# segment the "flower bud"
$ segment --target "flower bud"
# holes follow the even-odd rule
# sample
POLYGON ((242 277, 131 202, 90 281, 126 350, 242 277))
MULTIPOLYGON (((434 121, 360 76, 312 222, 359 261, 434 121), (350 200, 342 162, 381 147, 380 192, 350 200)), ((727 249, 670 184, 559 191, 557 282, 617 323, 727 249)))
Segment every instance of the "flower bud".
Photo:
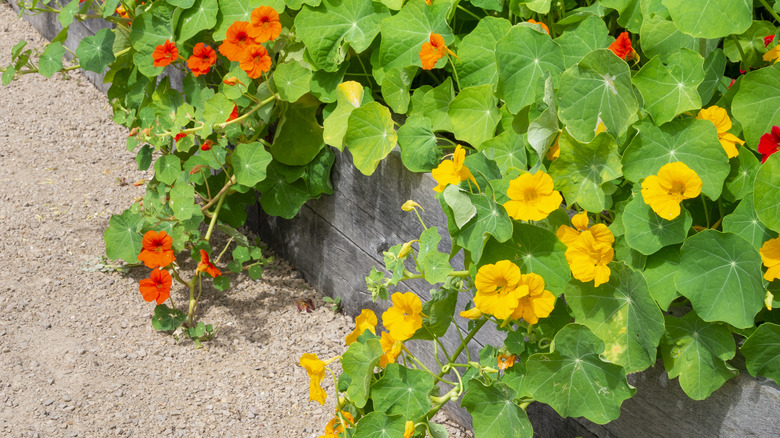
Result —
POLYGON ((131 137, 133 137, 137 135, 139 131, 139 129, 138 127, 134 127, 130 132, 128 136, 131 137))
POLYGON ((149 136, 150 134, 150 129, 148 128, 144 128, 142 131, 143 135, 145 136, 149 136))
POLYGON ((420 205, 414 201, 412 200, 408 200, 402 205, 401 209, 406 212, 410 212, 414 210, 415 208, 419 208, 424 211, 420 205))
POLYGON ((200 149, 203 151, 207 151, 211 149, 213 145, 213 141, 211 140, 206 140, 205 142, 201 144, 200 149))
POLYGON ((242 81, 236 77, 235 76, 231 76, 223 79, 223 83, 229 86, 235 86, 235 85, 240 83, 240 84, 244 85, 242 81))
POLYGON ((398 255, 398 259, 403 258, 407 256, 410 252, 412 248, 412 243, 417 241, 418 240, 415 240, 404 243, 398 255))

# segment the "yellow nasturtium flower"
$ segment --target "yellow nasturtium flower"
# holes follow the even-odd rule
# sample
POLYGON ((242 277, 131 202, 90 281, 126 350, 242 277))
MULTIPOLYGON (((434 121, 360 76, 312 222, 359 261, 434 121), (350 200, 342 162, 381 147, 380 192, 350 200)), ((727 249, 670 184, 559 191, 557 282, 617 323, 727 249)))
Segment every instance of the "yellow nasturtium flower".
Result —
POLYGON ((780 237, 766 241, 759 250, 762 260, 762 262, 768 269, 764 275, 764 277, 768 282, 780 278, 780 237))
POLYGON ((593 280, 596 287, 608 281, 611 271, 607 265, 614 257, 612 246, 614 242, 614 236, 607 226, 603 224, 598 224, 588 227, 588 219, 587 212, 582 212, 571 218, 574 228, 563 225, 557 230, 557 237, 568 247, 565 254, 574 278, 583 282, 587 282, 593 280))
POLYGON ((680 204, 683 200, 699 196, 702 186, 702 181, 696 173, 682 162, 667 163, 660 168, 657 175, 649 175, 642 183, 642 195, 644 202, 650 206, 656 214, 665 219, 671 220, 679 216, 681 211, 680 204))
POLYGON ((411 438, 414 434, 415 428, 414 426, 414 422, 410 420, 405 422, 404 438, 411 438))
POLYGON ((561 131, 556 138, 554 144, 550 147, 546 153, 545 158, 551 161, 555 160, 559 157, 560 153, 560 147, 559 142, 561 135, 563 131, 561 131))
POLYGON ((390 296, 393 304, 388 310, 383 313, 382 318, 383 323, 389 332, 391 337, 396 340, 401 341, 409 339, 418 329, 422 327, 422 304, 420 298, 412 292, 403 293, 397 292, 390 296))
POLYGON ((715 125, 720 143, 730 159, 739 156, 738 144, 743 146, 745 142, 734 135, 728 132, 732 128, 732 123, 726 110, 718 106, 712 106, 705 109, 701 109, 696 118, 710 121, 715 125))
POLYGON ((363 334, 365 330, 368 330, 375 335, 375 329, 378 321, 374 312, 369 309, 363 309, 360 314, 355 319, 355 330, 344 338, 347 345, 350 345, 357 340, 358 337, 363 334))
POLYGON ((544 289, 545 285, 543 278, 540 275, 533 273, 522 274, 518 284, 518 288, 527 290, 529 292, 520 298, 517 306, 510 316, 511 319, 516 320, 522 319, 530 324, 536 324, 540 318, 546 318, 553 311, 555 300, 555 296, 549 291, 544 289))
POLYGON ((395 363, 396 358, 399 356, 403 349, 403 342, 396 340, 387 332, 382 332, 381 334, 380 343, 382 348, 383 354, 380 358, 379 367, 384 368, 391 363, 395 363))
POLYGON ((354 425, 354 417, 347 411, 340 411, 340 417, 337 409, 337 415, 328 422, 325 428, 325 437, 329 437, 332 436, 337 437, 341 434, 345 432, 345 426, 349 428, 354 425))
POLYGON ((768 51, 763 55, 763 60, 769 62, 775 63, 779 61, 780 59, 780 44, 779 44, 768 51))
POLYGON ((555 190, 552 178, 543 171, 539 170, 534 174, 526 173, 511 181, 507 193, 510 200, 503 204, 509 216, 516 220, 541 220, 545 218, 553 211, 560 207, 563 198, 559 192, 555 190))
POLYGON ((457 144, 452 160, 443 160, 438 167, 432 170, 432 175, 438 184, 433 190, 437 192, 441 192, 450 184, 459 184, 463 181, 470 180, 476 185, 476 180, 468 168, 464 163, 466 154, 465 149, 457 144))
POLYGON ((475 307, 471 308, 472 309, 461 311, 459 314, 461 317, 474 320, 479 319, 482 317, 482 313, 479 308, 475 307))
POLYGON ((475 306, 483 313, 492 315, 501 320, 508 318, 517 307, 521 297, 528 294, 528 287, 522 288, 518 286, 522 275, 519 267, 508 260, 501 260, 494 264, 487 264, 480 267, 475 278, 475 285, 477 289, 474 299, 475 306))
POLYGON ((507 368, 511 368, 514 364, 516 357, 516 355, 503 354, 499 354, 497 357, 498 366, 499 370, 506 370, 507 368))
POLYGON ((424 211, 424 210, 419 204, 412 200, 407 200, 401 207, 402 211, 409 212, 414 211, 415 208, 419 208, 424 211))
POLYGON ((310 394, 309 401, 315 401, 323 405, 327 396, 326 391, 321 387, 321 383, 325 375, 325 368, 326 362, 319 360, 316 354, 304 353, 300 359, 299 363, 306 371, 310 379, 310 394))

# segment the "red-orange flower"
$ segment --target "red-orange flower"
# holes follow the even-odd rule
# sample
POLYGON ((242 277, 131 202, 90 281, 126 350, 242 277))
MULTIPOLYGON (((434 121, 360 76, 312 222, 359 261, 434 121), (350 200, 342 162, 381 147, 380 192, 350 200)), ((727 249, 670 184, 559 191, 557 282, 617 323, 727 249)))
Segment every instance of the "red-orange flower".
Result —
POLYGON ((153 63, 155 67, 164 67, 172 63, 178 58, 179 54, 178 50, 175 44, 166 39, 165 43, 157 46, 154 51, 152 55, 153 59, 153 63))
POLYGON ((208 253, 202 249, 200 250, 201 260, 196 269, 196 272, 204 272, 208 273, 211 277, 215 278, 220 276, 221 272, 216 268, 214 264, 210 262, 208 253))
POLYGON ((540 25, 543 30, 548 34, 550 33, 549 28, 545 23, 536 21, 537 20, 529 19, 526 21, 529 23, 536 24, 540 25))
POLYGON ((163 269, 154 269, 151 273, 150 278, 144 279, 139 282, 139 290, 146 302, 156 301, 160 305, 170 297, 170 292, 172 284, 172 278, 168 271, 163 269))
POLYGON ((238 109, 236 104, 234 104, 234 108, 230 115, 229 116, 226 121, 227 122, 231 121, 237 118, 238 118, 239 114, 238 113, 238 109))
POLYGON ((197 43, 193 49, 192 55, 188 58, 187 63, 188 66, 192 71, 195 77, 209 72, 212 65, 215 64, 217 58, 216 53, 210 46, 207 46, 202 43, 197 43))
POLYGON ((631 41, 629 37, 628 32, 622 32, 618 37, 608 48, 616 55, 622 59, 626 60, 630 60, 634 58, 635 52, 631 45, 631 41))
POLYGON ((443 37, 439 34, 431 33, 429 38, 429 42, 425 42, 422 46, 419 54, 422 64, 422 68, 426 70, 430 70, 434 68, 437 61, 447 55, 447 53, 451 53, 445 44, 443 37))
POLYGON ((267 72, 270 70, 272 61, 265 47, 261 45, 252 45, 247 47, 239 61, 240 68, 245 71, 250 78, 254 79, 260 77, 263 72, 267 72))
POLYGON ((252 36, 252 27, 251 23, 243 21, 235 21, 227 30, 226 37, 222 44, 218 48, 220 53, 226 57, 231 61, 240 61, 245 49, 251 45, 257 44, 255 40, 252 36))
POLYGON ((251 35, 255 38, 258 43, 274 40, 281 34, 282 26, 279 20, 279 15, 273 8, 266 6, 260 6, 253 11, 250 19, 252 26, 251 35))
POLYGON ((142 251, 138 256, 138 260, 143 262, 147 268, 152 268, 163 267, 167 266, 175 260, 174 252, 172 249, 172 238, 164 231, 158 232, 151 230, 144 234, 142 241, 142 251))
POLYGON ((211 149, 213 145, 213 141, 211 140, 206 140, 200 145, 200 149, 203 151, 207 151, 211 149))
POLYGON ((187 132, 181 132, 177 134, 176 134, 174 138, 174 140, 178 142, 180 140, 185 137, 189 135, 189 133, 187 132))

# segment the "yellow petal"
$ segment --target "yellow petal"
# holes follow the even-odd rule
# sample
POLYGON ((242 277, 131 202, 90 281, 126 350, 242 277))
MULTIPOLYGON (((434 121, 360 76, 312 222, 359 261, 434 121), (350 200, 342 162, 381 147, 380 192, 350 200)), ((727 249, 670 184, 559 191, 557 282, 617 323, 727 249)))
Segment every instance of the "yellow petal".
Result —
POLYGON ((476 307, 470 308, 472 309, 461 311, 459 314, 461 317, 474 320, 478 319, 482 317, 482 312, 476 307))
POLYGON ((558 229, 556 233, 558 239, 568 247, 575 243, 580 236, 580 232, 569 226, 561 225, 558 229))
POLYGON ((732 134, 728 133, 720 135, 719 139, 720 143, 727 154, 729 158, 734 158, 739 155, 739 151, 736 145, 739 144, 743 146, 745 142, 732 134))

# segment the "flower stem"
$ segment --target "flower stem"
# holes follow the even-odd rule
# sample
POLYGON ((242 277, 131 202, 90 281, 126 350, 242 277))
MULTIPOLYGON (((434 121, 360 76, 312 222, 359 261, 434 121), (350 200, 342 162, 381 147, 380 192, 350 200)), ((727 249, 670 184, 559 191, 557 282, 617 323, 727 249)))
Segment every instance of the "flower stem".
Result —
POLYGON ((706 227, 710 229, 710 220, 708 208, 704 195, 702 194, 700 197, 702 202, 706 223, 706 227))
POLYGON ((764 7, 774 18, 779 24, 780 22, 780 16, 775 12, 773 8, 769 6, 766 0, 759 0, 760 2, 764 7))
POLYGON ((226 191, 222 191, 217 195, 219 198, 206 234, 204 239, 208 242, 209 241, 215 225, 216 225, 217 219, 222 206, 226 197, 226 191))
POLYGON ((194 292, 195 288, 195 283, 193 280, 189 286, 189 304, 187 320, 187 326, 191 328, 193 325, 194 308, 196 303, 194 292))
MULTIPOLYGON (((450 359, 450 363, 456 361, 459 356, 479 330, 490 320, 488 318, 484 318, 477 323, 473 329, 471 330, 463 341, 454 352, 450 359)), ((449 366, 445 366, 439 374, 437 378, 444 376, 449 368, 449 366)))

